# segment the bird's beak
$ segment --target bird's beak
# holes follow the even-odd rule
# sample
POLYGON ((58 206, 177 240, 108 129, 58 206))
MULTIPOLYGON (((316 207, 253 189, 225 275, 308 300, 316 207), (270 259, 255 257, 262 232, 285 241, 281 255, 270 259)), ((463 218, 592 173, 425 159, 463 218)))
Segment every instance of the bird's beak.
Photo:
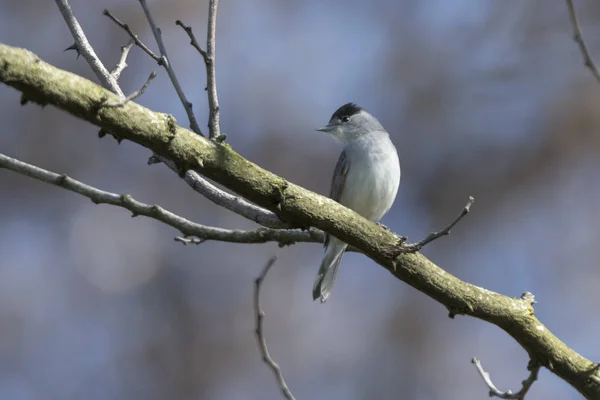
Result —
POLYGON ((328 133, 332 131, 333 127, 329 124, 327 126, 320 128, 316 129, 316 131, 319 131, 328 133))

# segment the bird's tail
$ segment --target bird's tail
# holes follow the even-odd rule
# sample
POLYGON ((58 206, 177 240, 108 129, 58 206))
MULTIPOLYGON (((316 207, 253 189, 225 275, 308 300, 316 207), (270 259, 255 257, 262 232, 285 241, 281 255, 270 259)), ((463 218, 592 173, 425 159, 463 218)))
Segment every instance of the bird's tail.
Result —
POLYGON ((340 241, 334 237, 330 237, 326 248, 324 257, 319 270, 313 289, 313 300, 320 298, 321 303, 325 302, 329 296, 333 287, 340 263, 342 259, 344 252, 347 247, 346 243, 340 241))

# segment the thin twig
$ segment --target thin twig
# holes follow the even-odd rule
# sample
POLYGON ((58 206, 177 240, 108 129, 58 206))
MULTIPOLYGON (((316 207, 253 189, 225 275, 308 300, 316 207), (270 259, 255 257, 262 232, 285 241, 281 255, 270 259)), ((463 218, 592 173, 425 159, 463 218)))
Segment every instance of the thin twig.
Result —
POLYGON ((153 70, 149 76, 143 86, 138 90, 121 100, 115 103, 105 103, 101 105, 101 107, 112 108, 116 108, 121 107, 140 96, 144 93, 146 89, 152 81, 157 75, 153 70))
MULTIPOLYGON (((190 187, 217 205, 225 208, 243 217, 253 221, 265 227, 282 229, 283 228, 291 228, 291 226, 283 221, 273 212, 249 202, 243 198, 229 193, 212 184, 198 173, 192 170, 185 171, 183 178, 190 187)), ((174 162, 162 157, 156 157, 162 162, 179 175, 179 171, 174 162)), ((156 163, 153 161, 149 161, 149 163, 156 163)), ((151 159, 155 159, 154 155, 151 159)))
POLYGON ((600 81, 600 71, 594 62, 591 55, 589 50, 584 42, 580 26, 577 15, 575 9, 573 0, 566 0, 570 21, 573 28, 573 38, 578 45, 584 61, 584 65, 589 68, 596 80, 600 81))
POLYGON ((277 242, 282 246, 288 245, 298 242, 322 242, 323 238, 322 232, 315 230, 303 231, 298 229, 292 230, 281 230, 265 228, 260 228, 253 230, 232 230, 202 225, 186 219, 159 206, 146 204, 138 201, 126 194, 121 195, 101 190, 73 179, 65 175, 58 174, 7 156, 0 153, 0 168, 4 168, 65 189, 84 196, 90 199, 96 204, 109 204, 127 209, 132 212, 132 216, 142 215, 162 222, 178 230, 185 236, 194 236, 202 240, 210 240, 240 243, 254 243, 277 242))
POLYGON ((111 74, 117 82, 122 72, 127 66, 126 60, 131 49, 135 43, 131 38, 127 45, 121 47, 121 54, 119 62, 116 65, 111 72, 111 74))
POLYGON ((196 120, 193 110, 193 104, 187 99, 175 73, 168 56, 166 47, 162 39, 162 33, 154 21, 153 17, 145 0, 138 0, 143 9, 147 20, 150 25, 161 54, 161 57, 164 61, 163 66, 166 70, 181 102, 187 114, 191 129, 197 134, 202 135, 201 131, 196 120))
POLYGON ((256 319, 256 328, 255 333, 257 337, 259 349, 263 360, 269 367, 275 376, 278 384, 285 398, 289 400, 296 400, 286 383, 280 368, 278 364, 274 361, 269 352, 264 334, 263 323, 265 315, 264 311, 260 308, 260 292, 261 286, 267 274, 277 259, 276 257, 271 257, 263 269, 260 275, 255 279, 254 304, 256 319))
POLYGON ((209 7, 209 13, 207 35, 207 48, 205 60, 207 71, 207 84, 209 108, 209 134, 211 140, 222 141, 220 130, 220 109, 219 105, 216 81, 215 60, 216 32, 217 15, 219 0, 210 0, 209 7))
POLYGON ((163 66, 163 61, 161 57, 155 53, 139 39, 138 35, 135 34, 129 26, 129 25, 124 23, 114 16, 109 10, 105 9, 103 13, 106 16, 125 31, 139 48, 140 48, 160 65, 163 66))
POLYGON ((201 55, 202 56, 205 63, 207 62, 207 52, 202 49, 193 33, 191 26, 186 26, 181 20, 177 20, 176 25, 180 26, 186 32, 190 39, 190 43, 201 55))
POLYGON ((537 380, 541 365, 533 361, 533 360, 529 362, 528 369, 530 371, 530 375, 522 383, 522 387, 518 392, 514 393, 510 390, 503 392, 496 388, 491 379, 489 373, 484 370, 479 359, 474 357, 471 361, 476 367, 479 373, 488 387, 489 389, 489 397, 497 397, 503 399, 510 399, 523 400, 533 384, 537 380))
POLYGON ((119 96, 124 97, 124 94, 120 88, 115 77, 112 76, 99 59, 86 37, 84 32, 77 20, 67 0, 55 0, 58 7, 70 30, 72 35, 75 40, 75 47, 78 53, 82 55, 91 68, 101 84, 103 86, 119 96))
POLYGON ((166 70, 169 77, 184 108, 188 117, 191 129, 197 134, 202 135, 194 114, 192 103, 188 101, 173 69, 169 60, 167 52, 162 39, 162 35, 160 30, 156 25, 147 5, 144 0, 139 0, 150 26, 160 51, 160 56, 154 52, 139 39, 138 35, 133 32, 129 25, 122 22, 108 10, 104 9, 104 14, 108 17, 120 27, 127 32, 136 45, 140 48, 161 66, 166 70))
POLYGON ((401 253, 413 253, 421 250, 424 246, 441 237, 450 234, 452 228, 466 216, 470 211, 470 209, 474 201, 474 197, 470 196, 467 203, 463 208, 461 212, 458 217, 454 220, 446 227, 442 230, 437 232, 432 232, 422 240, 416 243, 412 244, 407 244, 401 248, 401 253))

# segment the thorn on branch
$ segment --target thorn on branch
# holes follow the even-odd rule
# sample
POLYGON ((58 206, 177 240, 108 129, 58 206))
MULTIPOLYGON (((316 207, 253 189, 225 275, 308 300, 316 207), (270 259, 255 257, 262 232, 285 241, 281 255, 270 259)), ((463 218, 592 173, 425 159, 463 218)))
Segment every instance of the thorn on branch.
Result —
POLYGON ((78 59, 80 57, 81 53, 79 47, 76 42, 75 42, 64 50, 64 52, 71 51, 69 50, 73 50, 76 52, 77 56, 76 58, 78 59))
POLYGON ((440 231, 431 233, 426 237, 422 240, 416 243, 404 245, 400 247, 400 254, 407 253, 414 253, 419 251, 426 245, 438 239, 443 236, 449 235, 454 226, 458 224, 470 211, 471 206, 474 202, 474 197, 470 195, 468 201, 457 218, 450 223, 450 224, 440 231))
POLYGON ((107 102, 101 104, 100 108, 118 108, 123 106, 129 102, 135 99, 143 94, 149 85, 152 81, 158 75, 153 70, 149 76, 144 84, 139 90, 134 92, 128 96, 119 101, 115 103, 105 103, 107 102))
POLYGON ((258 344, 262 359, 272 371, 285 398, 289 400, 296 400, 286 383, 280 368, 278 364, 273 360, 269 352, 264 334, 263 326, 263 322, 265 314, 260 305, 260 290, 266 276, 276 260, 276 257, 271 257, 260 274, 255 280, 254 303, 256 322, 255 334, 257 335, 258 344))
POLYGON ((496 388, 492 381, 489 373, 484 370, 479 359, 474 356, 471 361, 476 367, 480 375, 488 387, 489 389, 489 397, 497 397, 503 399, 508 399, 523 400, 533 384, 537 379, 541 366, 540 364, 532 360, 529 361, 527 369, 530 371, 530 375, 522 383, 522 387, 518 392, 514 393, 510 390, 503 392, 496 388))
POLYGON ((98 131, 98 136, 99 138, 103 138, 107 135, 109 135, 113 137, 117 142, 119 144, 122 142, 123 138, 121 138, 114 134, 105 130, 106 129, 102 128, 98 131))

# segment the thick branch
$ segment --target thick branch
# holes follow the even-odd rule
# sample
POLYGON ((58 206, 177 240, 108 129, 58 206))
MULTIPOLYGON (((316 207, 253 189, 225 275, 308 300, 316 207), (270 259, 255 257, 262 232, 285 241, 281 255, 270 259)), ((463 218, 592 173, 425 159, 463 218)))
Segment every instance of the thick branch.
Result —
POLYGON ((514 338, 528 352, 529 356, 568 382, 589 399, 600 399, 599 376, 594 363, 571 349, 554 335, 536 318, 530 301, 504 296, 460 280, 438 267, 421 254, 400 254, 397 235, 361 217, 352 211, 331 200, 293 184, 263 169, 240 156, 227 145, 213 142, 177 125, 172 116, 154 112, 133 102, 118 108, 98 108, 99 103, 119 101, 119 97, 85 79, 47 64, 30 52, 0 44, 0 81, 21 91, 26 99, 42 104, 51 104, 125 139, 133 141, 174 162, 179 171, 195 170, 254 203, 275 213, 284 221, 297 226, 316 227, 337 237, 360 250, 400 279, 444 305, 454 314, 469 315, 497 325, 514 338))

